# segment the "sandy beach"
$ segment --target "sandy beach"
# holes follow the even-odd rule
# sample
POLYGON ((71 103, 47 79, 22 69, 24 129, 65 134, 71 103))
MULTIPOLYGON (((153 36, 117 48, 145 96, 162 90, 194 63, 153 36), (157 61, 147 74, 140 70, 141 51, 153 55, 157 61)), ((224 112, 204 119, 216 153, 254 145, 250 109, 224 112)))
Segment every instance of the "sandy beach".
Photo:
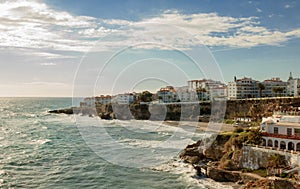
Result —
POLYGON ((181 127, 190 126, 197 127, 197 131, 209 131, 214 132, 212 131, 219 132, 233 131, 235 128, 232 124, 228 124, 222 123, 222 126, 221 123, 215 123, 217 124, 205 122, 200 122, 182 121, 165 121, 164 123, 171 126, 183 126, 181 127))

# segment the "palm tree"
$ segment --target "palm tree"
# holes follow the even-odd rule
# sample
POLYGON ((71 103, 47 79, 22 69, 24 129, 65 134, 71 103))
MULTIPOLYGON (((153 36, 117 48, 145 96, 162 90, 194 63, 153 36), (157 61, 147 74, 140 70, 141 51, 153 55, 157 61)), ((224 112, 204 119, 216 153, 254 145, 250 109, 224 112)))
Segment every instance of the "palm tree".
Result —
POLYGON ((275 87, 272 89, 275 94, 275 97, 277 97, 278 89, 280 88, 277 87, 275 87))
POLYGON ((262 97, 262 91, 265 90, 265 86, 261 83, 258 83, 259 93, 260 97, 262 97))
POLYGON ((280 95, 281 97, 283 92, 284 92, 285 88, 283 87, 278 87, 278 91, 280 95))

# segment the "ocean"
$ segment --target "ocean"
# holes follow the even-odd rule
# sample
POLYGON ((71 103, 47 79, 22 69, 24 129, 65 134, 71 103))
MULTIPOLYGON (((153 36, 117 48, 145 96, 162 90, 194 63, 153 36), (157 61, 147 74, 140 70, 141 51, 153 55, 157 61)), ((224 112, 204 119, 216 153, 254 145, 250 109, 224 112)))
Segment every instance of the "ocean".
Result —
POLYGON ((115 189, 126 188, 130 189, 139 188, 175 189, 186 188, 231 188, 231 186, 215 182, 210 179, 197 177, 194 169, 189 165, 182 162, 178 157, 182 146, 201 138, 202 133, 189 133, 189 130, 148 121, 121 121, 115 120, 101 121, 96 117, 66 115, 62 114, 48 114, 49 110, 72 107, 72 98, 0 98, 0 188, 92 188, 115 189))

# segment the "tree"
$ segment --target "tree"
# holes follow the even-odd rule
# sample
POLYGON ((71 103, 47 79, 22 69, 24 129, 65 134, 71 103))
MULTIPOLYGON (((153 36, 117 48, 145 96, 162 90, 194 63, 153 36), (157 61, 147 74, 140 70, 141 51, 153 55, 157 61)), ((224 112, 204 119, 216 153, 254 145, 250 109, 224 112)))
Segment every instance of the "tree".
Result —
POLYGON ((148 91, 143 91, 140 95, 140 100, 143 102, 151 102, 152 100, 153 94, 148 91))
POLYGON ((286 167, 287 163, 287 162, 285 158, 286 157, 278 154, 274 154, 272 155, 268 158, 268 160, 267 167, 270 168, 274 169, 275 168, 282 168, 286 167))
POLYGON ((260 97, 262 97, 262 91, 265 90, 265 86, 261 83, 258 83, 259 93, 260 97))
POLYGON ((280 96, 282 96, 283 91, 284 93, 285 88, 283 87, 274 87, 273 89, 273 93, 274 92, 276 97, 277 97, 279 92, 280 96))
POLYGON ((278 87, 278 91, 280 95, 281 97, 283 92, 284 92, 285 88, 283 87, 278 87))
POLYGON ((278 87, 275 87, 271 90, 275 93, 275 97, 277 97, 278 89, 278 87))
POLYGON ((247 143, 251 144, 260 145, 262 142, 262 135, 260 131, 258 130, 260 129, 254 129, 256 130, 251 130, 248 135, 248 139, 247 143))

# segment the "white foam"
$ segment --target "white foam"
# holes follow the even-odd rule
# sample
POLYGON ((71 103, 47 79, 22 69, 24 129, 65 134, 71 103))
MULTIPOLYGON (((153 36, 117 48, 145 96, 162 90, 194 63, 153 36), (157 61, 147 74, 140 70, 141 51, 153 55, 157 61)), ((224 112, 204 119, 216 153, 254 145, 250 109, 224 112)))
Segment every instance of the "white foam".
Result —
POLYGON ((31 144, 44 144, 52 141, 49 139, 40 139, 38 140, 33 140, 32 139, 31 144))
POLYGON ((209 178, 201 177, 201 178, 197 176, 197 172, 196 171, 193 167, 192 165, 185 163, 178 159, 174 159, 166 163, 156 167, 151 168, 152 170, 159 171, 169 172, 174 174, 178 174, 182 175, 178 178, 179 180, 190 184, 186 187, 188 188, 194 186, 199 186, 200 188, 215 189, 220 189, 218 188, 227 189, 233 189, 233 187, 227 184, 223 184, 215 181, 209 178))
POLYGON ((3 170, 0 170, 0 175, 5 175, 7 173, 3 170))

